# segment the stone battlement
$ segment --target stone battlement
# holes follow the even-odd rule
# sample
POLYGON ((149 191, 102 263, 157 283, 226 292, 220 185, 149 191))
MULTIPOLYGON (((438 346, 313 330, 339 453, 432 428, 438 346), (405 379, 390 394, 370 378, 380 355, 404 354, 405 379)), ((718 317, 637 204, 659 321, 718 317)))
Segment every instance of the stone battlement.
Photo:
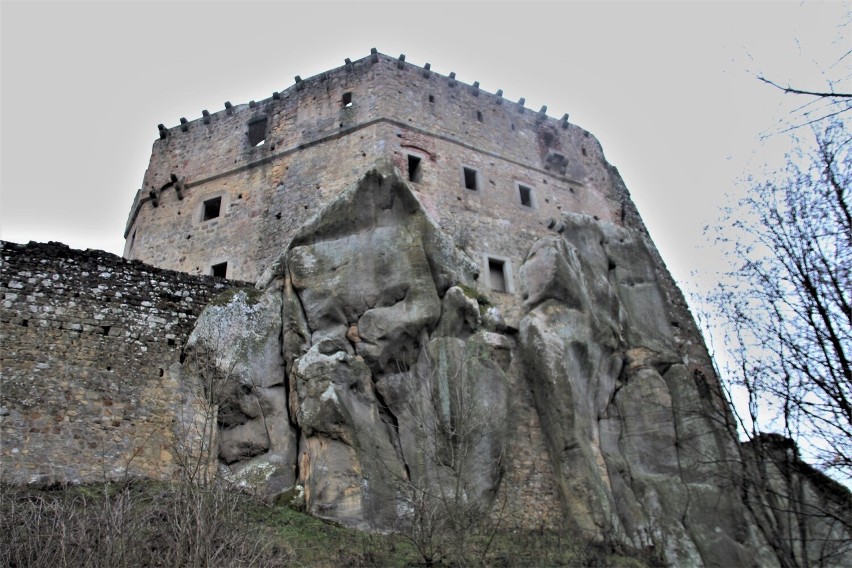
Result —
MULTIPOLYGON (((396 59, 372 49, 371 55, 355 61, 346 58, 343 66, 303 79, 297 75, 294 79, 294 83, 281 92, 275 91, 270 97, 263 100, 234 105, 230 101, 226 101, 222 110, 211 113, 205 109, 198 118, 191 120, 181 117, 177 125, 169 127, 159 123, 158 128, 161 138, 189 131, 194 125, 210 123, 225 116, 254 109, 288 97, 294 92, 300 92, 316 83, 321 84, 331 79, 332 75, 343 73, 362 73, 381 60, 395 62, 398 69, 418 71, 424 79, 439 79, 446 80, 449 86, 468 90, 473 97, 483 96, 484 103, 505 104, 515 107, 518 112, 534 112, 537 120, 556 120, 547 114, 548 106, 542 106, 538 112, 525 107, 525 98, 521 97, 518 101, 514 103, 503 98, 503 89, 498 89, 496 93, 491 93, 480 88, 478 80, 470 84, 456 79, 455 71, 445 76, 431 70, 431 63, 425 63, 423 67, 407 62, 403 53, 396 59)), ((559 120, 561 127, 567 129, 569 125, 569 114, 565 112, 559 120)))

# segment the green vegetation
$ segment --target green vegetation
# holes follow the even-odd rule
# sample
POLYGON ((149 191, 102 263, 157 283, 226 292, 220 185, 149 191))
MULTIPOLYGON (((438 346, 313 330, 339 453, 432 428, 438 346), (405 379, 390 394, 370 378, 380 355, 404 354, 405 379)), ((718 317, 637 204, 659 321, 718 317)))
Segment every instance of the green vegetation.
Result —
POLYGON ((476 300, 478 304, 480 314, 484 315, 490 307, 494 305, 487 295, 469 286, 462 284, 455 285, 462 290, 466 297, 476 300))
POLYGON ((461 289, 464 294, 469 298, 476 300, 480 305, 480 307, 488 307, 493 305, 493 303, 487 296, 475 289, 469 286, 462 284, 457 284, 457 287, 461 289))
POLYGON ((418 556, 413 547, 398 536, 374 534, 349 529, 332 522, 320 519, 286 506, 274 506, 272 507, 257 507, 254 512, 253 520, 264 528, 273 530, 300 565, 326 568, 335 568, 339 566, 379 566, 396 567, 415 566, 418 556))
MULTIPOLYGON (((425 566, 411 543, 401 536, 365 533, 343 527, 282 505, 272 505, 228 487, 203 487, 147 481, 43 488, 18 487, 0 483, 0 567, 138 567, 171 566, 198 567, 226 566, 385 567, 425 566)), ((497 533, 484 561, 485 566, 595 566, 619 568, 640 568, 659 565, 649 555, 597 543, 585 543, 554 530, 508 530, 497 533)))
POLYGON ((258 303, 262 295, 262 292, 253 287, 236 287, 234 288, 230 288, 218 294, 209 300, 208 305, 221 306, 225 306, 232 302, 235 296, 240 293, 244 293, 246 297, 246 303, 249 305, 254 305, 258 303))

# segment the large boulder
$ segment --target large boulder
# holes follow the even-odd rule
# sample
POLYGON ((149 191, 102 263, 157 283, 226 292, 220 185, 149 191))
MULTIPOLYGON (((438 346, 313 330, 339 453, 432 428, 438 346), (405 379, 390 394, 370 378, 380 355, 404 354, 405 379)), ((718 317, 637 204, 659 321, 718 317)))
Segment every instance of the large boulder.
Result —
POLYGON ((379 165, 323 209, 300 230, 262 281, 263 286, 282 279, 285 295, 283 356, 289 369, 290 411, 301 437, 299 470, 309 511, 352 526, 390 530, 412 511, 412 494, 436 487, 432 493, 447 494, 447 488, 463 486, 466 500, 486 509, 499 484, 499 463, 506 433, 496 422, 506 419, 505 373, 495 361, 510 357, 504 345, 476 334, 480 324, 480 305, 459 286, 473 286, 478 268, 428 216, 408 186, 390 166, 379 165), (441 439, 444 432, 457 432, 463 417, 470 431, 463 441, 441 439), (452 461, 462 453, 466 454, 464 466, 452 461))

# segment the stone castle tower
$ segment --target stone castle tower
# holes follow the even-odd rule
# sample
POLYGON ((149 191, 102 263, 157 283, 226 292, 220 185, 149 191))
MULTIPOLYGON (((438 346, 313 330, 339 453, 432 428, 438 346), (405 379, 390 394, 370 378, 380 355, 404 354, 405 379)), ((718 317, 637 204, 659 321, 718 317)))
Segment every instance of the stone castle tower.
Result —
POLYGON ((251 282, 272 262, 302 224, 379 160, 388 159, 404 174, 431 217, 480 264, 482 289, 502 293, 500 304, 513 305, 518 269, 533 241, 552 232, 562 212, 575 212, 624 226, 641 227, 628 194, 615 169, 606 162, 600 145, 592 134, 569 122, 567 113, 559 120, 525 107, 523 98, 518 103, 455 80, 437 73, 375 51, 369 56, 297 83, 265 100, 234 106, 228 103, 219 111, 160 130, 142 186, 134 200, 125 231, 125 257, 192 274, 214 274, 251 282))

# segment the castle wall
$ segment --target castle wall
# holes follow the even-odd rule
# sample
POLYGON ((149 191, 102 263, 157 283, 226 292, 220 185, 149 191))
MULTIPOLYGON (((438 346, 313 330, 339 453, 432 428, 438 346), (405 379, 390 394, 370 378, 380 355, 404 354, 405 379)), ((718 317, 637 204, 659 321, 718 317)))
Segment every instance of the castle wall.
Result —
MULTIPOLYGON (((378 159, 390 158, 404 174, 408 172, 408 154, 421 158, 421 179, 412 185, 432 215, 486 270, 488 255, 506 259, 510 284, 533 239, 548 233, 548 222, 562 211, 580 212, 620 223, 626 193, 615 189, 598 141, 582 128, 424 69, 378 54, 300 82, 264 101, 227 109, 167 130, 154 145, 150 165, 128 221, 125 256, 188 273, 210 273, 212 265, 228 261, 227 277, 252 281, 275 259, 301 224, 378 159), (202 202, 223 195, 223 216, 201 222, 202 202), (250 146, 251 125, 261 116, 267 120, 263 145, 250 146), (480 186, 475 192, 464 188, 463 167, 475 168, 480 186), (531 188, 530 208, 521 204, 518 184, 531 188), (173 173, 180 183, 169 186, 173 173)), ((508 293, 498 301, 510 310, 519 300, 508 293)), ((489 288, 481 278, 480 287, 489 288)))
POLYGON ((129 474, 168 479, 175 471, 175 442, 170 433, 187 399, 187 386, 179 383, 179 353, 197 317, 210 298, 233 284, 211 277, 200 278, 148 266, 101 251, 78 251, 56 243, 23 245, 2 242, 2 275, 0 279, 0 341, 2 345, 0 389, 0 480, 24 483, 103 481, 129 474))

